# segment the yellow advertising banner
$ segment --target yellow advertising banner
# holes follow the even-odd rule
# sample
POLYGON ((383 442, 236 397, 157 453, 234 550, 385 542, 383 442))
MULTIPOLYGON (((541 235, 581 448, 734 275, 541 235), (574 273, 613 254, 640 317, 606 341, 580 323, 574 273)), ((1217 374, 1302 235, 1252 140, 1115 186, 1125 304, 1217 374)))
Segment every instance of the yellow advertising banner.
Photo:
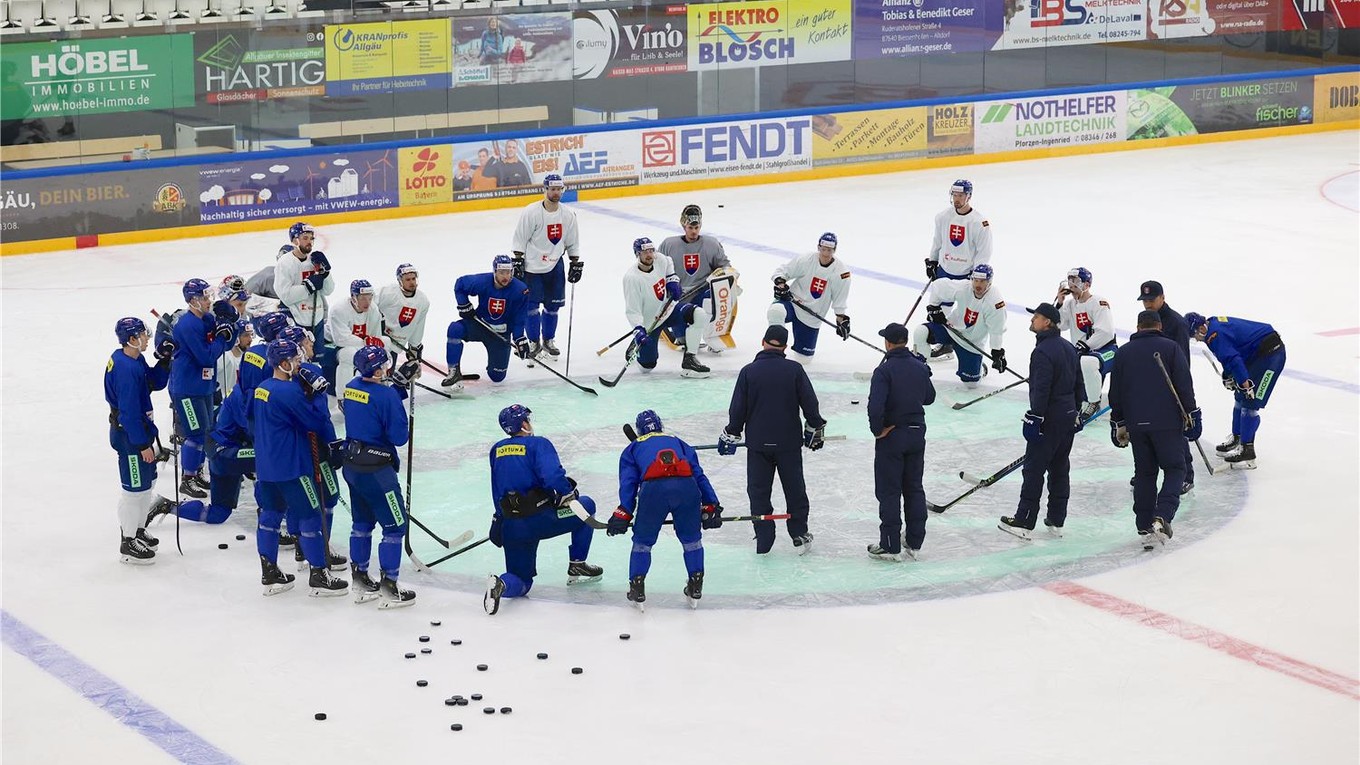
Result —
POLYGON ((453 200, 452 169, 453 146, 448 144, 403 148, 399 150, 399 190, 401 206, 420 205, 448 202, 453 200))
POLYGON ((928 109, 924 107, 909 107, 836 114, 813 115, 813 164, 834 164, 866 157, 907 156, 925 154, 927 149, 927 121, 928 109))
POLYGON ((1335 74, 1319 75, 1314 77, 1314 101, 1315 123, 1321 123, 1356 120, 1360 118, 1360 72, 1346 72, 1335 74))
POLYGON ((326 25, 325 32, 326 95, 342 96, 429 89, 448 89, 452 83, 450 22, 447 18, 411 21, 326 25))
POLYGON ((693 71, 756 67, 787 64, 844 61, 851 59, 852 0, 777 0, 770 2, 744 1, 688 5, 688 69, 693 71))

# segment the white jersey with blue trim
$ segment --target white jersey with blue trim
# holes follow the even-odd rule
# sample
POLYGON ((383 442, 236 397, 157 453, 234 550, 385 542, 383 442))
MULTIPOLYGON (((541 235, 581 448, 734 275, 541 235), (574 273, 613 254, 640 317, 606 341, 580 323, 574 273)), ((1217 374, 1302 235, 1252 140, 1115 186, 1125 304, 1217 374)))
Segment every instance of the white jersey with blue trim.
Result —
POLYGON ((1098 349, 1115 340, 1115 335, 1112 314, 1108 301, 1092 293, 1084 300, 1080 300, 1074 295, 1063 295, 1058 306, 1062 321, 1062 328, 1068 329, 1071 342, 1084 341, 1092 349, 1098 349))
POLYGON ((947 314, 947 319, 952 328, 979 348, 993 350, 1002 347, 1006 321, 1006 304, 999 290, 991 285, 981 298, 975 296, 971 280, 941 280, 933 281, 930 290, 930 304, 953 303, 947 314))
POLYGON ((544 206, 544 200, 538 200, 525 207, 521 214, 512 239, 512 252, 524 253, 526 273, 542 274, 551 272, 563 256, 578 257, 578 230, 575 212, 560 202, 555 212, 549 212, 544 206))
MULTIPOLYGON (((667 282, 673 281, 678 282, 671 260, 663 255, 657 254, 653 260, 653 265, 650 271, 642 271, 640 261, 635 261, 625 272, 622 282, 625 304, 625 314, 631 326, 639 326, 650 329, 657 320, 662 307, 669 299, 666 286, 667 282)), ((675 309, 673 304, 666 314, 675 309)))
POLYGON ((952 205, 945 210, 937 214, 934 221, 934 235, 928 259, 938 261, 942 277, 966 279, 976 265, 989 263, 992 249, 991 234, 988 221, 973 207, 965 214, 959 214, 952 205))
POLYGON ((810 327, 821 327, 817 316, 825 317, 829 309, 840 315, 847 314, 851 274, 849 267, 836 256, 829 265, 823 266, 818 253, 810 253, 793 259, 777 267, 772 277, 782 277, 787 281, 793 297, 814 311, 816 316, 795 307, 794 316, 803 324, 810 327))
POLYGON ((383 287, 379 292, 375 301, 380 311, 386 332, 404 347, 423 344, 425 324, 430 308, 430 301, 423 291, 416 289, 414 296, 407 297, 399 284, 394 282, 383 287))

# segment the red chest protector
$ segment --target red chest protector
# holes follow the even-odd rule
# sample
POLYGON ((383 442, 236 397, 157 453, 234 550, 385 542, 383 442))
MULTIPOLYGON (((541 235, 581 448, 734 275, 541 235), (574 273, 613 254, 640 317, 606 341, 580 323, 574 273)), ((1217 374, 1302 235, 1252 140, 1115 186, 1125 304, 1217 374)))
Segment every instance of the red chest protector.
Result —
POLYGON ((643 476, 644 481, 664 478, 685 477, 692 477, 693 473, 690 463, 686 460, 679 458, 675 451, 671 449, 666 449, 657 453, 653 461, 647 468, 643 476))

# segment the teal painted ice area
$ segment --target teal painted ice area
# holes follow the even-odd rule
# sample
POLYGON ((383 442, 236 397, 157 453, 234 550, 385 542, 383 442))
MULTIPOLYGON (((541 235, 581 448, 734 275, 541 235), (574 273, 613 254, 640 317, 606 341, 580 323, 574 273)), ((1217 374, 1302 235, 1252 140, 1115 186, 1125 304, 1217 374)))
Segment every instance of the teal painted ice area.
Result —
MULTIPOLYGON (((843 373, 818 373, 814 378, 830 433, 848 436, 816 453, 804 452, 815 545, 807 556, 798 557, 783 531, 773 554, 756 557, 749 524, 730 524, 704 535, 706 571, 705 607, 804 607, 951 597, 1022 587, 1099 572, 1165 554, 1212 533, 1235 515, 1246 497, 1241 474, 1211 476, 1198 464, 1198 483, 1215 482, 1214 490, 1194 492, 1183 498, 1173 548, 1145 554, 1135 542, 1128 478, 1132 475, 1131 452, 1112 448, 1104 418, 1078 435, 1072 454, 1072 496, 1065 538, 1024 543, 996 529, 997 518, 1014 510, 1021 480, 1018 472, 930 520, 921 561, 897 564, 868 559, 864 546, 877 540, 877 505, 873 491, 873 448, 865 413, 868 383, 843 373)), ((490 520, 488 449, 501 436, 495 414, 516 401, 532 408, 536 432, 553 440, 568 471, 606 516, 617 503, 617 457, 626 440, 620 429, 642 408, 655 408, 670 431, 696 445, 713 443, 724 423, 733 379, 688 380, 669 374, 639 374, 634 369, 615 390, 600 387, 600 397, 590 397, 556 381, 517 380, 513 390, 473 383, 466 398, 450 401, 422 393, 416 411, 413 514, 447 538, 469 529, 484 537, 490 520)), ((1027 403, 1023 386, 958 412, 943 397, 929 408, 925 487, 929 499, 942 505, 970 488, 957 473, 990 474, 1024 453, 1019 424, 1027 403)), ((630 545, 625 537, 596 533, 590 559, 607 570, 602 583, 565 587, 567 536, 542 542, 533 597, 571 602, 623 604, 630 545)), ((412 584, 479 592, 487 574, 504 570, 500 550, 487 544, 438 566, 431 574, 407 574, 412 584)), ((685 575, 678 543, 667 528, 656 546, 648 580, 650 604, 678 606, 685 575)), ((727 458, 705 450, 700 458, 730 517, 747 513, 744 451, 727 458)), ((969 392, 936 367, 936 382, 943 395, 964 401, 992 389, 969 392)), ((411 536, 418 555, 428 562, 445 551, 414 527, 411 536)), ((338 514, 335 542, 343 542, 349 519, 338 514)), ((776 481, 774 506, 780 512, 784 503, 776 481)))

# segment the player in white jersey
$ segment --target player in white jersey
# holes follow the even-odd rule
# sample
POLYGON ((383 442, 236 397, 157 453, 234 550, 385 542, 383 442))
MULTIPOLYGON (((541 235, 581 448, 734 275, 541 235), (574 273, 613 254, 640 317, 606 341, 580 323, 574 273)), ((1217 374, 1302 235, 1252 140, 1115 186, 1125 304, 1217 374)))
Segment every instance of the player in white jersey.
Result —
POLYGON ((958 362, 957 375, 968 388, 974 388, 983 375, 983 357, 969 343, 984 351, 990 349, 992 368, 1003 373, 1008 367, 1002 343, 1006 320, 1005 302, 1000 292, 993 285, 994 272, 989 264, 978 264, 971 273, 969 281, 937 280, 931 283, 926 323, 916 328, 913 334, 913 349, 923 357, 929 350, 929 343, 954 342, 950 328, 966 340, 955 345, 958 362), (943 305, 953 305, 948 313, 944 312, 943 305))
POLYGON ((538 355, 540 348, 554 358, 561 354, 554 341, 558 322, 558 312, 565 304, 565 282, 578 283, 584 271, 578 248, 578 227, 574 211, 562 205, 560 200, 565 190, 565 183, 560 175, 550 174, 544 178, 544 199, 524 207, 513 235, 512 248, 515 266, 515 277, 524 281, 529 289, 529 307, 525 329, 531 344, 531 356, 538 355), (565 275, 561 259, 565 253, 571 266, 565 275))
POLYGON ((336 347, 336 357, 337 363, 335 380, 330 390, 342 389, 355 377, 354 355, 358 349, 367 345, 387 348, 387 342, 382 333, 382 317, 374 300, 375 292, 369 280, 358 279, 350 283, 350 300, 332 307, 327 323, 327 336, 336 347))
MULTIPOLYGON (((429 311, 430 302, 425 293, 419 289, 418 271, 412 264, 404 263, 396 268, 396 281, 385 286, 378 292, 377 303, 387 336, 393 340, 394 350, 399 351, 405 348, 407 360, 417 358, 423 348, 423 339, 425 324, 429 311)), ((419 377, 419 367, 415 375, 419 377)))
POLYGON ((289 230, 291 243, 280 248, 274 270, 274 292, 282 303, 282 309, 290 313, 296 323, 318 334, 327 317, 326 297, 334 292, 335 284, 330 275, 330 264, 324 253, 313 248, 315 232, 310 225, 300 222, 292 225, 289 230))
POLYGON ((1068 329, 1070 338, 1078 352, 1087 401, 1081 412, 1082 420, 1088 419, 1101 408, 1101 393, 1103 381, 1112 368, 1117 346, 1112 315, 1108 301, 1091 293, 1092 273, 1083 266, 1069 270, 1066 281, 1060 282, 1055 302, 1062 318, 1062 326, 1068 329))
MULTIPOLYGON (((935 216, 932 245, 925 263, 927 279, 933 281, 939 279, 968 280, 975 265, 991 263, 991 234, 988 221, 970 205, 974 186, 968 179, 957 179, 950 188, 950 207, 935 216)), ((931 355, 932 360, 947 358, 951 344, 947 342, 938 347, 931 355)))
POLYGON ((777 267, 773 275, 775 302, 767 309, 767 319, 770 325, 792 324, 793 343, 791 349, 800 356, 810 357, 814 354, 822 322, 818 318, 834 311, 837 336, 846 341, 850 335, 850 318, 847 311, 851 272, 848 266, 837 257, 838 239, 834 233, 826 232, 818 239, 817 252, 800 256, 777 267), (812 313, 794 305, 792 299, 811 309, 812 313))
MULTIPOLYGON (((633 340, 639 364, 646 370, 655 368, 658 358, 658 335, 664 329, 686 337, 686 349, 697 349, 709 317, 703 307, 692 303, 675 303, 681 296, 680 282, 669 257, 656 255, 655 245, 648 237, 640 237, 632 244, 636 262, 626 270, 622 282, 627 320, 633 325, 633 340)), ((698 362, 692 351, 686 350, 682 358, 681 376, 702 378, 709 376, 710 368, 698 362)))

